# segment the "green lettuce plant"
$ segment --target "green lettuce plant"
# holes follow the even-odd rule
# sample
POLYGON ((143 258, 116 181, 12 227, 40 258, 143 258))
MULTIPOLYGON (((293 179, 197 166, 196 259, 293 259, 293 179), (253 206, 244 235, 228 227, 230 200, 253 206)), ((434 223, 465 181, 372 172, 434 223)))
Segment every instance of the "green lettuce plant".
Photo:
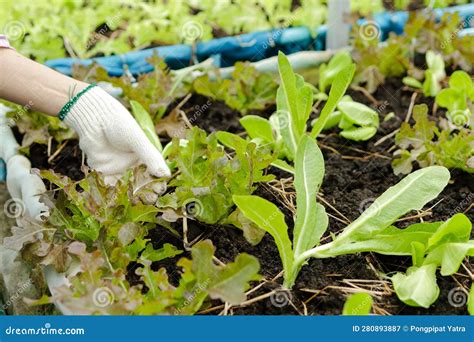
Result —
POLYGON ((457 168, 470 173, 474 172, 474 135, 468 129, 462 129, 458 132, 447 129, 441 129, 437 127, 435 122, 428 120, 428 107, 424 104, 414 106, 413 113, 415 123, 412 127, 409 123, 402 123, 400 130, 395 137, 395 143, 399 148, 394 153, 394 158, 392 165, 395 174, 409 174, 412 170, 415 162, 422 167, 433 165, 440 165, 450 168, 457 168))
MULTIPOLYGON (((296 155, 297 144, 302 137, 308 133, 308 121, 311 113, 313 102, 313 93, 311 85, 305 82, 302 76, 294 73, 286 56, 281 51, 278 57, 279 71, 281 84, 277 91, 277 111, 268 119, 255 116, 246 116, 240 120, 251 139, 261 143, 271 145, 281 159, 293 160, 296 155)), ((332 84, 328 99, 319 117, 313 125, 310 135, 315 139, 325 126, 330 116, 345 93, 352 79, 355 68, 355 64, 350 64, 339 71, 332 84)), ((288 165, 280 160, 273 164, 284 169, 290 169, 288 165)))
POLYGON ((126 268, 111 268, 106 257, 100 250, 88 251, 83 243, 73 241, 66 249, 67 255, 77 260, 75 271, 67 275, 67 280, 72 285, 56 288, 56 293, 50 297, 46 295, 37 300, 27 301, 33 305, 41 305, 60 301, 63 308, 79 314, 98 315, 191 315, 196 313, 203 305, 208 298, 225 302, 236 305, 242 303, 247 298, 245 292, 248 288, 251 281, 259 280, 259 264, 256 258, 244 253, 237 256, 234 262, 216 265, 213 259, 215 250, 210 240, 205 240, 195 244, 191 249, 191 258, 181 258, 176 265, 182 270, 177 285, 172 285, 165 267, 154 271, 149 260, 141 260, 131 269, 139 281, 130 282, 124 275, 128 273, 126 268))
POLYGON ((215 81, 206 74, 195 79, 193 83, 193 88, 195 92, 215 100, 223 101, 231 108, 238 110, 242 115, 246 115, 249 110, 262 110, 273 104, 274 104, 277 85, 272 76, 268 74, 259 72, 248 63, 238 62, 235 65, 230 79, 222 79, 217 73, 215 81))
POLYGON ((178 171, 176 177, 167 184, 175 190, 160 199, 160 205, 174 209, 181 215, 188 215, 197 220, 211 224, 216 223, 227 218, 233 206, 232 195, 238 195, 251 194, 255 189, 255 183, 271 181, 275 177, 269 174, 265 174, 265 170, 275 158, 269 148, 265 146, 258 146, 254 143, 246 141, 226 132, 213 133, 208 135, 201 129, 195 127, 187 132, 186 139, 174 138, 166 153, 173 171, 178 171), (226 154, 222 145, 218 144, 218 140, 235 147, 235 152, 233 156, 226 154), (188 211, 192 208, 192 213, 188 211))
POLYGON ((341 99, 337 105, 337 110, 331 113, 323 129, 329 129, 338 126, 341 130, 340 135, 349 140, 360 141, 364 141, 369 139, 375 135, 379 126, 379 117, 377 112, 371 108, 361 103, 352 100, 350 96, 346 95, 341 99))
POLYGON ((414 267, 409 268, 406 274, 398 273, 391 278, 395 289, 401 300, 410 305, 428 307, 438 298, 435 272, 440 266, 442 275, 449 275, 457 271, 464 257, 474 255, 474 241, 469 241, 472 224, 464 214, 457 214, 445 222, 423 223, 415 223, 404 229, 399 229, 392 225, 400 217, 413 210, 419 210, 428 202, 434 199, 448 183, 450 176, 447 168, 436 166, 428 167, 414 172, 386 191, 354 221, 345 228, 328 243, 320 245, 319 241, 327 229, 328 219, 323 206, 316 202, 316 196, 324 175, 324 161, 316 143, 306 135, 300 141, 295 165, 296 215, 293 233, 293 242, 290 241, 284 215, 273 203, 257 196, 234 196, 234 201, 241 212, 259 227, 267 232, 274 238, 280 254, 284 271, 284 287, 288 288, 292 287, 301 268, 309 258, 324 258, 360 252, 373 252, 390 255, 413 255, 414 267))
POLYGON ((446 117, 457 127, 468 126, 473 127, 474 123, 474 109, 473 105, 474 99, 474 83, 471 78, 470 75, 463 71, 456 71, 450 76, 449 83, 449 87, 442 90, 436 95, 436 102, 439 106, 447 109, 446 117))
POLYGON ((53 2, 39 2, 31 3, 6 0, 0 10, 0 25, 9 36, 15 48, 25 55, 35 58, 41 62, 49 59, 67 57, 87 58, 102 55, 120 54, 153 46, 185 43, 190 44, 214 38, 214 32, 218 32, 217 36, 237 34, 272 29, 282 29, 287 27, 304 25, 314 30, 324 21, 326 14, 326 6, 321 0, 303 0, 295 7, 288 1, 267 1, 263 3, 220 1, 180 1, 170 2, 158 1, 147 3, 125 1, 118 12, 115 3, 107 2, 79 0, 74 1, 60 0, 53 2))
MULTIPOLYGON (((319 91, 323 94, 325 94, 327 89, 333 82, 339 72, 353 63, 352 58, 349 52, 345 51, 341 51, 333 56, 330 61, 326 64, 322 64, 319 68, 319 91)), ((322 99, 326 99, 324 96, 322 99)))
POLYGON ((395 255, 408 255, 412 252, 409 246, 414 239, 426 239, 424 234, 417 235, 419 230, 433 228, 431 224, 413 225, 403 230, 393 227, 392 223, 411 210, 420 210, 424 204, 436 197, 449 182, 449 172, 443 167, 431 167, 416 171, 385 192, 356 220, 345 228, 342 233, 334 237, 333 241, 320 246, 318 242, 327 229, 328 220, 323 206, 316 203, 315 198, 321 184, 324 173, 324 161, 316 143, 305 135, 301 140, 295 165, 295 185, 297 200, 297 209, 292 244, 288 236, 288 228, 282 212, 272 203, 257 196, 234 196, 234 201, 241 212, 258 226, 272 235, 278 247, 284 270, 284 287, 291 288, 301 267, 311 257, 328 257, 364 251, 370 251, 395 255))
POLYGON ((427 51, 426 56, 426 60, 427 68, 424 73, 424 82, 422 83, 417 79, 411 76, 407 76, 403 78, 403 83, 413 88, 422 89, 425 96, 431 97, 435 97, 441 90, 441 81, 446 77, 445 68, 445 64, 442 55, 436 53, 432 51, 427 51))
POLYGON ((472 225, 468 218, 463 214, 456 214, 445 222, 439 223, 426 241, 411 241, 413 266, 407 269, 406 273, 398 273, 391 277, 394 288, 399 298, 405 303, 412 306, 418 306, 427 308, 433 304, 438 297, 440 291, 436 279, 436 273, 439 267, 442 276, 447 276, 452 275, 457 272, 465 257, 474 255, 474 240, 469 240, 471 235, 472 225))
MULTIPOLYGON (((182 270, 178 283, 170 284, 166 269, 154 267, 162 260, 177 257, 184 252, 173 245, 152 240, 147 233, 158 225, 160 208, 156 204, 162 191, 161 180, 150 177, 143 166, 129 172, 113 186, 104 183, 102 175, 92 171, 83 180, 76 182, 50 171, 39 171, 40 175, 54 186, 54 191, 43 199, 50 207, 50 215, 41 222, 31 220, 27 217, 19 218, 19 226, 11 228, 13 235, 4 239, 5 248, 21 251, 23 258, 33 265, 54 267, 58 272, 65 272, 69 283, 57 288, 52 298, 46 295, 31 303, 37 305, 60 301, 65 308, 81 314, 147 315, 166 314, 193 314, 198 311, 207 298, 217 299, 237 305, 246 299, 245 293, 251 281, 258 280, 259 264, 256 258, 244 253, 237 256, 234 262, 215 264, 215 248, 209 240, 201 241, 191 247, 191 258, 181 258, 176 265, 182 270), (96 304, 103 295, 107 298, 107 305, 96 304)), ((171 230, 172 234, 178 235, 176 231, 171 230)))
MULTIPOLYGON (((424 55, 431 51, 442 58, 447 66, 459 67, 468 72, 472 69, 474 57, 474 40, 468 36, 462 37, 452 32, 458 32, 460 27, 466 27, 466 24, 457 12, 443 14, 440 19, 436 20, 434 13, 427 11, 415 11, 410 13, 402 35, 391 34, 383 44, 379 44, 379 39, 373 39, 370 34, 365 34, 364 26, 353 25, 353 33, 355 37, 352 55, 357 65, 357 71, 354 81, 363 85, 372 94, 384 82, 387 77, 401 77, 406 75, 407 71, 416 70, 414 59, 415 53, 424 55)), ((437 89, 436 80, 438 75, 427 75, 426 93, 434 94, 437 89)), ((372 27, 377 37, 380 33, 380 28, 372 27)), ((421 85, 411 79, 407 81, 416 86, 421 85)))
POLYGON ((439 292, 436 282, 436 270, 441 267, 441 275, 450 275, 457 271, 465 256, 474 254, 474 241, 469 241, 472 225, 465 215, 457 214, 445 222, 425 223, 414 224, 404 229, 399 229, 391 225, 399 217, 412 210, 420 209, 424 204, 437 196, 447 184, 450 174, 444 167, 430 167, 414 172, 383 194, 357 219, 347 227, 329 243, 319 246, 319 240, 326 230, 328 221, 323 207, 316 203, 315 198, 322 179, 324 168, 322 157, 315 143, 306 137, 301 140, 295 167, 295 187, 297 195, 297 207, 293 243, 289 239, 287 226, 283 215, 275 205, 261 198, 254 196, 235 196, 234 200, 238 207, 249 219, 273 236, 279 250, 284 270, 284 286, 292 287, 301 267, 309 257, 322 258, 367 251, 391 255, 412 255, 414 265, 408 269, 406 274, 398 273, 391 278, 398 296, 401 300, 410 305, 428 307, 437 299, 439 292))
MULTIPOLYGON (((341 130, 340 135, 346 139, 358 141, 363 140, 368 140, 376 134, 379 124, 379 120, 377 112, 371 108, 361 103, 355 101, 348 95, 344 95, 337 104, 336 110, 330 113, 329 117, 324 125, 324 129, 329 129, 338 126, 341 130)), ((314 97, 319 100, 327 100, 328 96, 326 92, 327 87, 332 84, 341 71, 349 67, 353 64, 351 56, 347 51, 342 51, 338 53, 326 64, 321 65, 319 72, 319 92, 314 97)))

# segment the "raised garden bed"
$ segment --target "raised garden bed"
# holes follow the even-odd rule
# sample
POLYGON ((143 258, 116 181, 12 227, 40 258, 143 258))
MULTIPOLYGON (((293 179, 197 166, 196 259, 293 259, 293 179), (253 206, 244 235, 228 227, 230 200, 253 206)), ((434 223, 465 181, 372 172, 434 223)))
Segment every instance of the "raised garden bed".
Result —
POLYGON ((247 65, 240 65, 232 80, 200 78, 184 80, 170 93, 173 77, 155 57, 156 72, 138 78, 138 88, 133 88, 125 75, 122 79, 109 77, 95 67, 76 70, 77 77, 90 81, 106 81, 122 89, 121 101, 136 114, 131 101, 137 101, 153 120, 174 173, 164 194, 155 193, 152 179, 141 169, 135 170, 114 188, 103 185, 101 176, 87 169, 76 139, 65 138, 62 127, 50 126, 48 143, 34 139, 34 132, 45 127, 21 115, 14 130, 17 141, 30 141, 22 149, 47 185, 51 217, 38 224, 55 232, 21 242, 23 260, 54 266, 59 273, 82 261, 81 271, 51 297, 47 289, 36 304, 62 303, 78 313, 147 314, 340 315, 349 294, 367 292, 373 299, 371 312, 382 315, 416 314, 465 315, 474 298, 467 296, 472 286, 474 245, 470 222, 474 220, 473 134, 472 127, 474 88, 472 77, 473 38, 452 38, 450 47, 467 49, 446 52, 443 33, 429 41, 422 38, 452 29, 450 17, 437 24, 420 16, 413 16, 407 27, 425 26, 400 38, 392 37, 384 47, 362 35, 357 27, 353 54, 341 53, 319 69, 302 71, 307 82, 297 81, 284 55, 279 56, 280 77, 260 74, 247 65), (358 229, 371 226, 374 231, 352 236, 349 242, 365 244, 361 250, 331 255, 332 248, 289 269, 281 262, 282 248, 274 240, 294 239, 295 219, 300 202, 315 210, 316 200, 327 212, 328 229, 312 233, 322 235, 305 249, 337 241, 342 231, 360 216, 393 218, 372 227, 370 219, 358 229), (391 195, 405 194, 401 203, 381 205, 376 199, 402 179, 419 175, 419 180, 391 195), (289 236, 269 234, 280 217, 277 210, 263 205, 268 202, 283 212, 281 226, 286 223, 289 236), (383 238, 392 223, 399 229, 401 245, 378 240, 383 238), (292 124, 299 125, 299 140, 293 150, 285 135, 292 124), (425 233, 414 245, 405 235, 417 222, 425 233), (439 94, 449 89, 456 94, 450 101, 462 103, 455 109, 445 105, 439 94), (241 119, 254 117, 271 119, 252 131, 241 119), (408 268, 415 272, 434 267, 415 280, 422 290, 410 286, 408 268), (319 149, 325 161, 323 183, 311 179, 320 169, 319 149), (340 117, 324 112, 335 99, 340 117), (459 257, 444 251, 457 245, 465 252, 459 257), (397 149, 413 160, 397 164, 397 149), (268 141, 260 135, 268 126, 273 132, 268 141), (408 209, 397 215, 387 213, 386 207, 396 212, 400 206, 408 209), (301 196, 315 190, 317 194, 302 202, 301 196), (363 61, 371 54, 379 58, 371 64, 363 61), (308 168, 309 181, 297 172, 308 168), (464 80, 460 89, 453 80, 457 78, 464 80), (297 106, 311 100, 306 110, 297 106), (259 222, 258 210, 267 216, 259 222), (307 185, 302 192, 297 179, 307 185), (298 114, 308 115, 301 124, 298 114), (232 288, 222 285, 227 278, 232 288), (410 34, 420 38, 419 46, 410 34), (281 121, 281 112, 289 116, 281 121))

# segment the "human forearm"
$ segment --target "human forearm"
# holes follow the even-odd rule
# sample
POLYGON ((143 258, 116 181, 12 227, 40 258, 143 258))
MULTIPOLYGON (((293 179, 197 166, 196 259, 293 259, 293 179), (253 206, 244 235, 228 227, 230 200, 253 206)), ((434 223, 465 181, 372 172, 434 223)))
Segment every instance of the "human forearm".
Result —
POLYGON ((24 57, 14 50, 2 48, 0 51, 0 98, 22 105, 26 105, 31 109, 39 111, 52 116, 56 116, 61 109, 69 100, 73 96, 89 85, 61 74, 49 68, 24 57))

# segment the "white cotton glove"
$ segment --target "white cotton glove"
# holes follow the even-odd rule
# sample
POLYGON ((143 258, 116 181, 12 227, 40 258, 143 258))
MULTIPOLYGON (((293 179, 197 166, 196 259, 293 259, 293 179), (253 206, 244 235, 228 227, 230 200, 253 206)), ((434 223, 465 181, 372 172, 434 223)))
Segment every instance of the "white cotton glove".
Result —
POLYGON ((162 155, 151 143, 133 117, 122 104, 99 87, 93 87, 81 95, 64 119, 65 123, 76 131, 80 139, 80 148, 86 153, 88 165, 106 175, 105 181, 110 184, 114 184, 123 174, 128 169, 140 164, 145 164, 151 174, 157 177, 170 177, 170 171, 162 155))
POLYGON ((8 118, 6 118, 6 113, 12 109, 7 107, 0 103, 0 158, 7 162, 12 156, 16 155, 19 147, 19 145, 15 139, 10 127, 10 123, 8 118))
POLYGON ((25 157, 17 154, 19 145, 15 139, 10 127, 8 120, 5 116, 6 111, 5 108, 0 107, 0 158, 6 162, 7 166, 7 187, 12 199, 7 202, 4 209, 6 215, 12 218, 19 218, 25 214, 32 218, 40 220, 42 215, 47 215, 48 209, 44 204, 40 202, 40 197, 46 190, 43 182, 40 177, 31 173, 31 162, 25 157))

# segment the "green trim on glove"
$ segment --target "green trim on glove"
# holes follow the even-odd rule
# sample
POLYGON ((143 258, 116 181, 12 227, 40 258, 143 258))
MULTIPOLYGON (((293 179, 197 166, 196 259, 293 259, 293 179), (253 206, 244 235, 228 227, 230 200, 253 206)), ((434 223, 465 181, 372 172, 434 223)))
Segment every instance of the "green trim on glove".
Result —
POLYGON ((58 114, 58 118, 62 121, 64 121, 64 120, 69 113, 71 109, 74 105, 80 98, 84 94, 91 89, 96 86, 95 82, 85 88, 81 91, 65 104, 58 114))

